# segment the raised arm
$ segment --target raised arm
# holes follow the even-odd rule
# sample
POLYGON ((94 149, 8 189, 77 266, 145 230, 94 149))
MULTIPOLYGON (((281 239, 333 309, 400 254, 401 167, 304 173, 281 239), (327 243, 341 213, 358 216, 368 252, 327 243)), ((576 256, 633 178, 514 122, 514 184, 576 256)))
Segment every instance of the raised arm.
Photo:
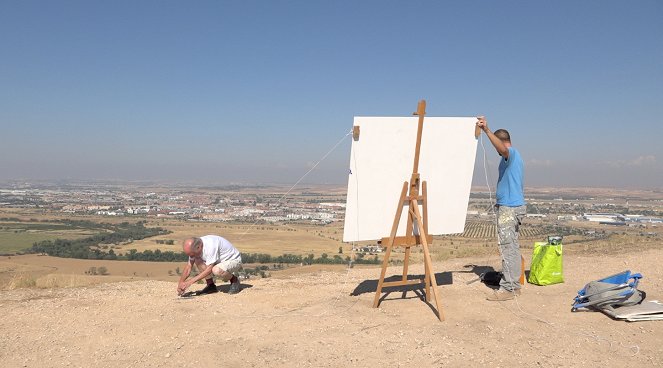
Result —
POLYGON ((478 116, 476 125, 485 132, 490 141, 498 152, 498 154, 508 160, 509 155, 509 151, 507 146, 503 143, 501 139, 500 139, 491 132, 488 126, 487 121, 484 116, 478 116))

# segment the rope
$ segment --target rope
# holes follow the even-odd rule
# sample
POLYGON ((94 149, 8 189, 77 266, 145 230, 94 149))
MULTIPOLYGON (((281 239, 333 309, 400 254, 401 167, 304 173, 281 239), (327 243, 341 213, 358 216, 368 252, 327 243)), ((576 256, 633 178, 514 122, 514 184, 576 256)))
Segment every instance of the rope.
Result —
MULTIPOLYGON (((324 160, 345 140, 345 138, 352 134, 352 129, 347 134, 342 137, 331 149, 302 176, 293 184, 287 192, 280 197, 276 204, 280 204, 287 195, 307 176, 324 160)), ((245 232, 240 235, 239 240, 241 240, 261 219, 260 217, 249 226, 245 232)))
MULTIPOLYGON (((330 310, 335 308, 341 297, 342 290, 344 290, 347 284, 350 275, 351 265, 355 255, 353 245, 350 257, 350 262, 348 263, 347 270, 341 289, 334 300, 323 312, 316 315, 306 314, 294 314, 291 312, 301 309, 305 307, 305 305, 292 309, 288 312, 283 313, 258 316, 236 316, 242 318, 271 318, 278 317, 301 316, 321 317, 328 314, 330 310)), ((352 134, 352 130, 351 130, 346 134, 335 144, 303 175, 290 187, 286 193, 281 196, 277 202, 277 205, 281 203, 297 186, 305 178, 323 161, 350 135, 352 134)), ((262 219, 258 217, 246 230, 246 231, 239 236, 238 240, 240 240, 246 236, 257 224, 262 219)), ((359 300, 358 298, 353 304, 345 309, 347 310, 353 307, 359 300)), ((356 200, 358 204, 358 193, 356 200)), ((354 173, 356 181, 357 175, 354 173)), ((336 314, 340 313, 342 311, 338 311, 336 314)))

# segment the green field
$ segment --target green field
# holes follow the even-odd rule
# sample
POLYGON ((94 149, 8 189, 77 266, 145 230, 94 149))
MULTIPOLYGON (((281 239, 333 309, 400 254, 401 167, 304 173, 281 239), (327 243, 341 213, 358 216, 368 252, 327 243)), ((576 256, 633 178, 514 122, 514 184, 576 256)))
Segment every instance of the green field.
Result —
POLYGON ((95 234, 102 230, 96 231, 92 229, 81 229, 67 224, 22 222, 0 222, 0 254, 11 254, 23 251, 31 247, 33 243, 46 240, 65 239, 77 239, 95 234))

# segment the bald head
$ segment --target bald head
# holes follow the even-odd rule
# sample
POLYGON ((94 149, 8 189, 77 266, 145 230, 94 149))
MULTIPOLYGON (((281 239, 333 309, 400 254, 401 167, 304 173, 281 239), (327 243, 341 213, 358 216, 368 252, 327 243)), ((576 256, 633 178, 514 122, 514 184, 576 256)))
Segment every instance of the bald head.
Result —
POLYGON ((202 239, 195 237, 187 239, 183 241, 183 252, 190 257, 194 257, 199 256, 202 252, 202 239))
POLYGON ((504 129, 499 129, 494 132, 494 135, 504 142, 511 142, 510 137, 510 135, 508 131, 504 129))

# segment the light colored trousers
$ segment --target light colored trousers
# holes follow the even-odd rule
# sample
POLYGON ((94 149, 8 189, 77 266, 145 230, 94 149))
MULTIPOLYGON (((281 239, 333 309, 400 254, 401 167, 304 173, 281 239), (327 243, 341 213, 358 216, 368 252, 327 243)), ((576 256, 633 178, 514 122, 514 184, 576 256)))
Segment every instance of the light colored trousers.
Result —
POLYGON ((519 227, 523 218, 526 213, 526 205, 515 207, 497 206, 497 226, 499 246, 502 257, 502 271, 503 275, 500 284, 500 289, 511 291, 520 289, 519 279, 521 274, 521 254, 518 240, 519 234, 519 227))

